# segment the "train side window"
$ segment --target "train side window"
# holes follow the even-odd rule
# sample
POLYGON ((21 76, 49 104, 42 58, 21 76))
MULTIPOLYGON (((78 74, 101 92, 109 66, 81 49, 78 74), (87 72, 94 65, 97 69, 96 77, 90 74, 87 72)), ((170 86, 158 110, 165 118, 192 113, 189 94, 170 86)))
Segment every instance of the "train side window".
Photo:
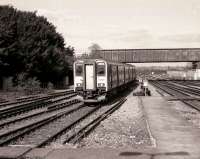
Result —
POLYGON ((100 76, 104 76, 105 74, 105 63, 101 62, 97 63, 97 75, 100 76))
POLYGON ((76 64, 76 76, 82 76, 83 72, 83 65, 81 64, 76 64))
POLYGON ((117 69, 116 71, 117 67, 114 65, 113 64, 112 69, 113 76, 116 76, 116 73, 117 69))

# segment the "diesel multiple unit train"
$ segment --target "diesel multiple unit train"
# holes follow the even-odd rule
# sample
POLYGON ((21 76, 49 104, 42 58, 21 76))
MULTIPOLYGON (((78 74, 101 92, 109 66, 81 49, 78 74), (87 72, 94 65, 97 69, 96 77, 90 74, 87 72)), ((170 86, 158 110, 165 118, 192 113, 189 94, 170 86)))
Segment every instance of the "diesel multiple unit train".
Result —
POLYGON ((83 101, 86 103, 91 102, 96 102, 105 101, 113 94, 122 89, 127 88, 127 85, 134 82, 136 79, 136 74, 135 67, 132 65, 120 63, 111 62, 101 59, 84 59, 82 60, 78 60, 74 62, 74 90, 78 95, 81 99, 83 101))

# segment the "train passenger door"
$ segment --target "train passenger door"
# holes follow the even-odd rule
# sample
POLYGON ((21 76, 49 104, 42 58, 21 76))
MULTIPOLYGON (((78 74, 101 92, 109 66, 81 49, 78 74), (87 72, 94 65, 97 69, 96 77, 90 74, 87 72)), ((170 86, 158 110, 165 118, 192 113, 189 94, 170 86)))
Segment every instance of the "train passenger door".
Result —
POLYGON ((95 83, 94 77, 95 79, 94 72, 94 65, 90 64, 86 64, 85 67, 85 87, 87 91, 87 89, 91 90, 95 89, 95 86, 94 81, 95 83))

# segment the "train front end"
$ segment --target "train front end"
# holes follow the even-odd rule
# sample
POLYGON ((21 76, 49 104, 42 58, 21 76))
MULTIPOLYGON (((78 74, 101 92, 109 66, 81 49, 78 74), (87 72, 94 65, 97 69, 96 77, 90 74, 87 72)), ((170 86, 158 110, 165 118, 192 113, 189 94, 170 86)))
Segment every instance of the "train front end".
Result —
POLYGON ((74 91, 77 92, 78 95, 81 100, 86 103, 91 103, 105 101, 106 97, 107 85, 107 65, 105 61, 103 60, 93 60, 85 59, 87 60, 77 61, 74 64, 74 91))

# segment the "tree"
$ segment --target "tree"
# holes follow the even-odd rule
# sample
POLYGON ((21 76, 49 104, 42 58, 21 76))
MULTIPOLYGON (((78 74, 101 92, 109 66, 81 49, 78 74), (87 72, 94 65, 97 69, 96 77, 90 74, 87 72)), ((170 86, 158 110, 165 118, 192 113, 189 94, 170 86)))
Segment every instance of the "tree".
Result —
POLYGON ((21 73, 25 73, 26 78, 35 77, 44 84, 50 82, 54 83, 65 76, 69 67, 72 58, 74 53, 74 48, 69 46, 70 47, 65 48, 64 40, 61 34, 57 33, 55 27, 52 23, 48 22, 46 18, 42 16, 37 16, 35 12, 29 12, 19 11, 14 8, 10 6, 0 6, 0 72, 1 76, 10 76, 17 77, 21 73))
POLYGON ((92 43, 91 46, 88 47, 88 49, 90 53, 89 57, 92 58, 101 58, 101 56, 97 53, 97 49, 98 50, 102 49, 99 44, 95 43, 92 43))
POLYGON ((4 7, 0 7, 0 72, 1 76, 9 76, 17 73, 21 71, 23 71, 22 70, 24 66, 24 55, 18 50, 17 33, 17 24, 16 17, 18 16, 16 10, 7 6, 2 6, 4 7))

